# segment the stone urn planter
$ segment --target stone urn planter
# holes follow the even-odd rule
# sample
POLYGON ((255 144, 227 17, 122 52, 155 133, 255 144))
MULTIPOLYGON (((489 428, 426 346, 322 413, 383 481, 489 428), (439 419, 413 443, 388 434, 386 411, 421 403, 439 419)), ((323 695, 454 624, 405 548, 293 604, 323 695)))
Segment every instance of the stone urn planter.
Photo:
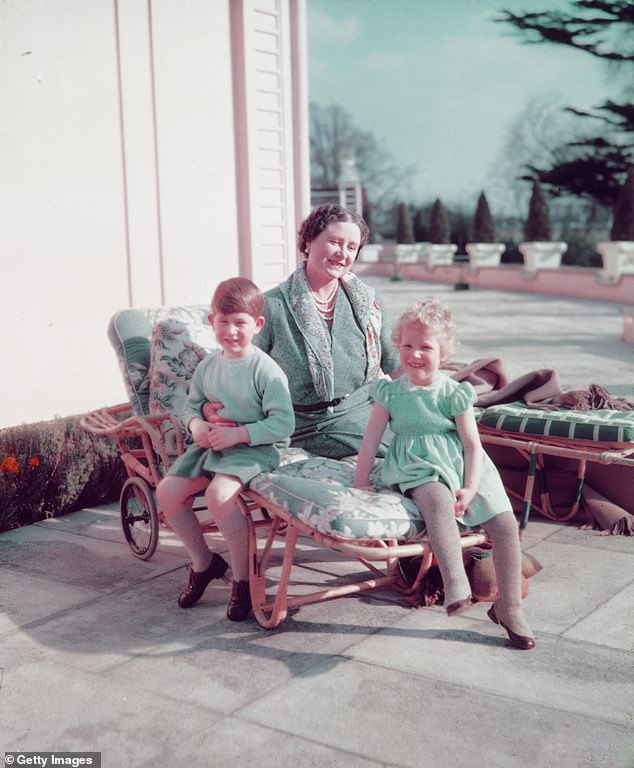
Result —
POLYGON ((567 243, 552 240, 550 220, 547 203, 542 191, 539 181, 534 179, 528 214, 524 227, 525 242, 520 243, 518 248, 523 257, 525 272, 532 275, 539 270, 552 270, 560 268, 562 255, 567 249, 567 243))
POLYGON ((382 244, 367 243, 369 244, 364 245, 359 255, 360 262, 365 263, 375 263, 379 261, 383 248, 382 244))
POLYGON ((476 243, 467 243, 465 247, 469 258, 469 264, 472 269, 484 267, 496 267, 500 265, 501 257, 505 250, 506 246, 501 243, 478 242, 476 243))
POLYGON ((423 250, 424 258, 427 267, 430 268, 452 264, 454 255, 457 250, 457 245, 451 243, 451 230, 447 214, 441 200, 438 197, 433 204, 430 216, 429 233, 429 243, 425 245, 423 250))
POLYGON ((561 265, 561 259, 563 254, 567 249, 567 243, 554 241, 536 241, 532 242, 524 242, 519 244, 518 248, 523 257, 524 263, 524 268, 527 273, 533 274, 539 270, 549 270, 558 269, 561 265))
POLYGON ((426 266, 430 267, 449 265, 453 263, 454 254, 457 252, 457 245, 449 243, 436 243, 434 244, 428 244, 425 248, 425 255, 424 255, 426 266))
POLYGON ((500 265, 501 256, 505 249, 505 244, 496 242, 494 222, 484 190, 479 196, 476 210, 473 218, 471 230, 471 241, 466 244, 465 248, 468 255, 469 265, 472 271, 481 267, 496 267, 500 265))
POLYGON ((606 241, 597 244, 597 251, 602 256, 603 264, 603 269, 601 272, 601 277, 606 280, 616 282, 622 274, 634 274, 634 241, 606 241))
POLYGON ((396 263, 401 264, 414 263, 418 261, 419 247, 414 243, 410 244, 397 244, 395 252, 396 256, 396 263))

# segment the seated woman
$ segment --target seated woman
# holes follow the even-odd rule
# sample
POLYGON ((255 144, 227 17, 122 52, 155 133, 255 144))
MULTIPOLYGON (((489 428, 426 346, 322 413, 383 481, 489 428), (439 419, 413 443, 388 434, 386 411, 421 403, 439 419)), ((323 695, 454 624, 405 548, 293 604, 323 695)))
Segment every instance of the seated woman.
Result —
POLYGON ((265 294, 265 324, 255 343, 275 360, 287 375, 296 418, 296 428, 291 440, 292 445, 322 456, 340 458, 357 453, 373 407, 369 397, 369 383, 385 374, 390 374, 398 368, 399 358, 391 343, 391 328, 382 303, 373 290, 350 271, 369 234, 365 221, 357 214, 338 205, 323 205, 312 211, 302 224, 298 234, 298 247, 305 261, 286 281, 265 294))
MULTIPOLYGON (((305 262, 281 284, 265 293, 265 325, 253 342, 273 358, 287 375, 295 414, 296 428, 290 444, 318 455, 337 459, 357 453, 372 410, 368 387, 373 380, 398 370, 399 358, 391 343, 391 326, 382 302, 372 289, 350 271, 369 234, 367 225, 361 216, 338 205, 322 205, 311 212, 301 225, 298 234, 298 248, 305 262)), ((220 424, 224 421, 214 413, 220 404, 205 405, 204 412, 207 420, 220 424)), ((377 455, 383 456, 391 435, 387 430, 377 455)))

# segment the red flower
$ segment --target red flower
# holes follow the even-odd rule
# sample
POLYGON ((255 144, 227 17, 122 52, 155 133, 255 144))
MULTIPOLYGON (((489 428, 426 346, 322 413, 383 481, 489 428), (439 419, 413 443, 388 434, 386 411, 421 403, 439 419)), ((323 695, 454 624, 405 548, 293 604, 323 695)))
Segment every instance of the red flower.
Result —
POLYGON ((38 457, 32 457, 29 459, 29 463, 31 467, 35 467, 39 466, 40 462, 40 461, 38 457))
POLYGON ((20 472, 20 467, 17 458, 13 456, 6 456, 0 464, 0 472, 4 472, 10 474, 16 475, 20 472))

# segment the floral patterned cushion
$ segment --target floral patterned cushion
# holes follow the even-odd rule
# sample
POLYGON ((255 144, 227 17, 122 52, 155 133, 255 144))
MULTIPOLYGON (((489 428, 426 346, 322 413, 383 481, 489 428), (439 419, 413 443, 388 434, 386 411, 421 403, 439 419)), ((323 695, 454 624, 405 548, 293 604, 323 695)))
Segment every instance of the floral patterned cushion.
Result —
MULTIPOLYGON (((218 346, 211 326, 201 318, 185 319, 178 317, 170 317, 156 323, 153 327, 150 344, 149 391, 149 413, 167 413, 179 418, 187 397, 191 378, 200 361, 213 349, 218 346)), ((171 425, 166 421, 163 427, 163 436, 168 454, 172 456, 176 455, 176 438, 171 425)), ((187 442, 190 435, 183 430, 183 435, 187 442)))
POLYGON ((132 409, 136 415, 144 415, 148 413, 149 388, 150 335, 153 321, 151 316, 156 315, 156 310, 147 310, 127 308, 116 312, 111 319, 108 328, 108 337, 114 349, 132 409))
POLYGON ((319 531, 343 539, 415 539, 424 535, 425 527, 421 515, 413 501, 387 488, 380 480, 382 460, 376 459, 371 476, 371 483, 378 492, 374 493, 353 488, 356 457, 337 460, 319 457, 304 458, 296 455, 292 461, 283 460, 276 472, 261 474, 252 480, 249 487, 267 499, 276 503, 288 513, 319 531))
MULTIPOLYGON (((131 405, 137 415, 147 415, 149 411, 150 388, 151 338, 153 328, 156 324, 172 318, 179 320, 196 329, 208 324, 209 305, 143 308, 129 308, 116 312, 111 319, 108 328, 108 337, 115 351, 131 405)), ((194 329, 194 336, 198 335, 194 329)))
POLYGON ((148 376, 150 352, 150 340, 142 336, 135 336, 121 341, 122 356, 119 361, 127 391, 134 412, 138 414, 147 414, 149 410, 149 380, 148 376))

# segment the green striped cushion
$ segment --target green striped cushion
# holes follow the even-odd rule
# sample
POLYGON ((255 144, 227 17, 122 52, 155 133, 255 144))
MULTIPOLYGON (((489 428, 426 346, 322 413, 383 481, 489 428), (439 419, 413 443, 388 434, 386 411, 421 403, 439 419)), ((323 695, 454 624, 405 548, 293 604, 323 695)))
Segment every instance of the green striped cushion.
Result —
POLYGON ((487 428, 511 433, 532 435, 579 441, 601 442, 615 446, 634 442, 634 411, 598 410, 583 411, 568 410, 545 411, 526 407, 522 402, 487 407, 478 414, 478 423, 487 428))

